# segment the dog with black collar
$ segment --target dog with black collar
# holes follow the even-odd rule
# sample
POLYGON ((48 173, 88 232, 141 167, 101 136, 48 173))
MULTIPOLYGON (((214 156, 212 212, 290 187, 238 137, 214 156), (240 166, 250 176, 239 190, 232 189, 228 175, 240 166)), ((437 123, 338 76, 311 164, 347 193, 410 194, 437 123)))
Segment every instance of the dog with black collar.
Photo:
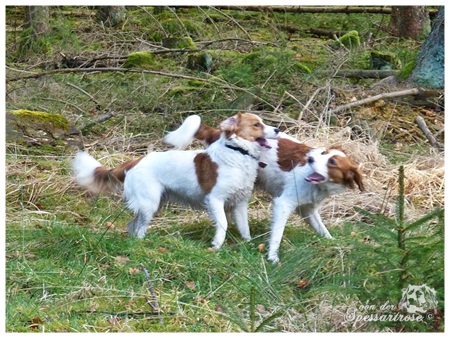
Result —
POLYGON ((279 132, 277 128, 265 125, 257 115, 246 113, 240 113, 221 122, 217 141, 205 150, 193 150, 189 151, 173 150, 165 152, 153 152, 141 158, 127 162, 113 169, 107 169, 86 152, 79 152, 73 160, 73 169, 77 183, 95 193, 123 190, 123 195, 128 207, 135 213, 134 219, 128 223, 128 231, 131 236, 143 238, 154 215, 162 205, 169 203, 179 203, 200 209, 205 209, 215 224, 216 231, 212 244, 213 249, 219 249, 224 242, 228 225, 226 213, 229 210, 242 237, 246 240, 251 240, 248 222, 248 204, 253 188, 259 165, 260 154, 270 147, 267 139, 276 138, 279 132))

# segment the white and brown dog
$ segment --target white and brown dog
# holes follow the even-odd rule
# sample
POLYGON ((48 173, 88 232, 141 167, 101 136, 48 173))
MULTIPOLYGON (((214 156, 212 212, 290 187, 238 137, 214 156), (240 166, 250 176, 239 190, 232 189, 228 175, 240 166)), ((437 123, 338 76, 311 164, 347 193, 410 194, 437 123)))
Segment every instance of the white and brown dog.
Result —
MULTIPOLYGON (((333 146, 328 149, 313 148, 283 133, 279 133, 278 140, 267 140, 271 148, 261 154, 258 172, 257 185, 271 195, 273 212, 268 251, 268 259, 274 263, 279 261, 278 251, 288 218, 295 210, 319 234, 327 238, 333 238, 323 223, 319 213, 321 203, 326 197, 343 192, 347 188, 354 188, 356 184, 360 190, 364 190, 362 175, 357 166, 350 159, 340 147, 333 146)), ((201 123, 199 116, 194 115, 187 118, 180 128, 169 133, 163 141, 177 148, 182 149, 191 143, 194 139, 198 139, 208 146, 212 146, 219 137, 221 131, 201 123)))
POLYGON ((165 152, 154 152, 135 160, 127 162, 109 171, 86 152, 79 152, 73 160, 73 168, 77 183, 95 193, 114 190, 121 190, 123 181, 123 194, 128 206, 136 216, 128 225, 129 235, 140 238, 144 237, 148 226, 157 210, 165 203, 175 202, 206 209, 215 224, 216 232, 212 244, 213 248, 219 249, 225 240, 227 228, 226 210, 230 211, 241 235, 246 241, 250 239, 248 220, 248 204, 257 174, 260 155, 270 147, 266 138, 276 138, 279 129, 265 125, 259 117, 252 114, 240 113, 222 122, 215 142, 205 150, 191 151, 172 150, 165 152))

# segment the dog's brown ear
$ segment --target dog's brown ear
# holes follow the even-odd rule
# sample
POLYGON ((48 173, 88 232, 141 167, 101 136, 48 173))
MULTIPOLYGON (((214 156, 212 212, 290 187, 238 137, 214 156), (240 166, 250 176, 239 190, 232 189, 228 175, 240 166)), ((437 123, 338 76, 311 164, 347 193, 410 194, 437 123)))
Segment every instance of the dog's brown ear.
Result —
POLYGON ((361 192, 365 191, 365 189, 363 183, 363 177, 361 173, 357 167, 353 167, 352 170, 353 181, 357 184, 358 187, 361 192))
POLYGON ((234 133, 239 123, 241 117, 241 113, 238 113, 237 115, 230 117, 221 123, 220 126, 221 131, 229 133, 234 133))

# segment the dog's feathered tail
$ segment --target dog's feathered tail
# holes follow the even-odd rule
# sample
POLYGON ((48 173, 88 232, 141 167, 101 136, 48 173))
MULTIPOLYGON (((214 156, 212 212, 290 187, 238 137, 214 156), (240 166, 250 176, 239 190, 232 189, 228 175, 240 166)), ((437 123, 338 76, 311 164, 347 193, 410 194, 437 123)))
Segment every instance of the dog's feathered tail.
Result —
POLYGON ((180 127, 174 131, 168 133, 164 138, 164 143, 171 145, 177 149, 184 149, 192 143, 194 139, 196 139, 203 142, 206 146, 214 142, 219 139, 222 132, 220 129, 213 128, 201 123, 201 118, 197 115, 192 115, 187 117, 180 127))
POLYGON ((180 127, 177 129, 168 133, 163 139, 165 143, 171 145, 177 149, 184 149, 191 144, 194 139, 196 133, 199 129, 201 125, 201 120, 200 116, 196 115, 192 115, 187 117, 180 127))
POLYGON ((72 161, 72 167, 76 181, 79 185, 84 187, 94 194, 113 192, 120 192, 122 189, 125 176, 127 171, 134 167, 140 160, 140 158, 138 159, 125 162, 115 168, 108 170, 94 158, 86 152, 80 150, 72 161))

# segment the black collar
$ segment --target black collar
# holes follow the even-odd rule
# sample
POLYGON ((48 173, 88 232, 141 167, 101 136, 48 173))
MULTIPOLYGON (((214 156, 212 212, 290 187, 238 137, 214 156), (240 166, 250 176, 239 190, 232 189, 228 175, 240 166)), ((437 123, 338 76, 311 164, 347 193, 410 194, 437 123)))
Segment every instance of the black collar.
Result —
POLYGON ((249 156, 256 160, 260 159, 259 158, 254 156, 251 154, 246 150, 241 148, 226 144, 225 146, 230 149, 237 151, 244 155, 248 155, 249 156))

